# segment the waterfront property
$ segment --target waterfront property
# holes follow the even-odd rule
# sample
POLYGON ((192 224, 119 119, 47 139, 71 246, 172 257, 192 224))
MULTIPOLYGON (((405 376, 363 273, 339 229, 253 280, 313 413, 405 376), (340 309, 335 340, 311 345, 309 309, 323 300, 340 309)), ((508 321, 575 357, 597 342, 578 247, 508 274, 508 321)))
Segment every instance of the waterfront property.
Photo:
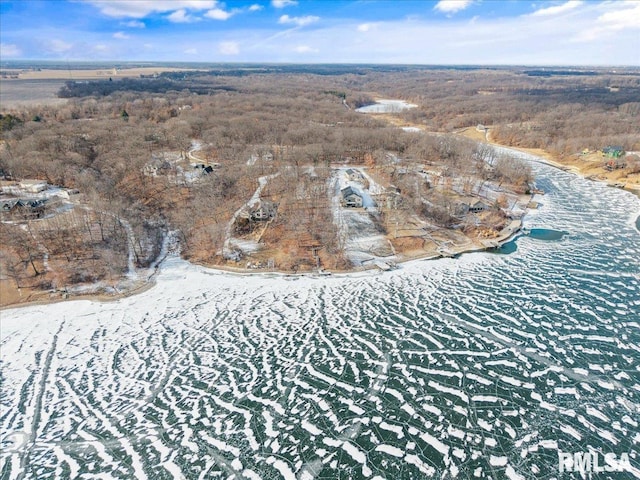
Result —
POLYGON ((251 220, 256 221, 267 221, 275 217, 277 210, 277 205, 273 202, 265 200, 260 200, 251 208, 249 213, 251 220))
POLYGON ((609 171, 611 171, 624 168, 626 167, 626 163, 623 159, 618 157, 615 157, 610 160, 607 161, 604 168, 609 171))
POLYGON ((622 146, 607 146, 602 149, 602 155, 609 158, 619 158, 623 156, 625 152, 622 146))
POLYGON ((342 194, 341 202, 342 206, 350 208, 361 208, 363 205, 363 200, 362 196, 358 193, 350 186, 341 190, 341 196, 342 194))

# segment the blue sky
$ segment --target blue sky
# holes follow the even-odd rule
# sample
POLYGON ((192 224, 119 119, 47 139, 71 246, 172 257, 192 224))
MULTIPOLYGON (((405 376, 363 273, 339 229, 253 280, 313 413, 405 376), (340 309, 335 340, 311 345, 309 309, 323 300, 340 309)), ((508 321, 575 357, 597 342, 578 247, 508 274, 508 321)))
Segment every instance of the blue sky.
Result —
POLYGON ((151 61, 350 63, 577 65, 640 65, 640 0, 563 0, 559 1, 487 0, 365 0, 353 1, 331 0, 250 0, 246 1, 174 0, 0 0, 0 60, 12 59, 151 61))

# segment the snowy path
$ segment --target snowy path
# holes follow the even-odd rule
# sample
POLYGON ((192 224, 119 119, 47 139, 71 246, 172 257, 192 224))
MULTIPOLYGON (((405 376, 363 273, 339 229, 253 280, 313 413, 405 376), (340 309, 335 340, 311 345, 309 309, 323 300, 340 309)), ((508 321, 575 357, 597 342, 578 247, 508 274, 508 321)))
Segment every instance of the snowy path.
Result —
MULTIPOLYGON (((262 190, 266 185, 270 179, 277 177, 280 173, 276 173, 260 177, 259 177, 258 182, 259 184, 252 196, 241 208, 236 211, 228 223, 225 232, 225 239, 222 250, 222 254, 225 258, 229 258, 232 254, 231 244, 234 244, 242 249, 243 241, 234 240, 232 235, 235 222, 241 213, 259 201, 262 190)), ((254 250, 256 246, 251 242, 244 241, 245 249, 254 250)))

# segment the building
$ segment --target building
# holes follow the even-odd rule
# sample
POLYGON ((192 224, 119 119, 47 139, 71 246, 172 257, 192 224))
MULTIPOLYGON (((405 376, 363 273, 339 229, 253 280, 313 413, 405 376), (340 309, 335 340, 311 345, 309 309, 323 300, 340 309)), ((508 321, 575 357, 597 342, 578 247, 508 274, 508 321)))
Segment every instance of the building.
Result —
POLYGON ((615 157, 610 160, 607 161, 604 168, 609 171, 611 171, 624 168, 626 167, 626 163, 623 159, 615 157))
POLYGON ((467 197, 461 199, 455 208, 457 214, 459 215, 469 213, 478 213, 492 209, 488 203, 481 199, 474 197, 467 197))
POLYGON ((346 173, 349 180, 351 181, 358 182, 362 182, 364 179, 363 175, 359 170, 351 169, 347 169, 345 173, 346 173))
POLYGON ((166 175, 173 169, 173 165, 168 161, 161 158, 154 158, 148 163, 143 167, 143 171, 144 175, 149 176, 153 176, 166 175))
POLYGON ((490 207, 488 204, 481 200, 477 199, 478 200, 473 201, 469 204, 468 211, 472 213, 477 213, 488 210, 490 207))
POLYGON ((3 201, 0 207, 3 217, 7 217, 23 219, 34 219, 41 218, 45 213, 46 200, 28 200, 15 199, 3 201))
POLYGON ((350 208, 361 208, 363 205, 363 200, 362 196, 349 186, 341 190, 342 197, 341 202, 342 206, 350 208))
POLYGON ((602 155, 609 158, 619 158, 623 156, 625 152, 622 146, 607 146, 602 149, 602 155))
POLYGON ((249 216, 252 221, 266 221, 270 220, 276 216, 277 212, 277 204, 273 202, 264 200, 260 200, 250 208, 249 212, 249 216))

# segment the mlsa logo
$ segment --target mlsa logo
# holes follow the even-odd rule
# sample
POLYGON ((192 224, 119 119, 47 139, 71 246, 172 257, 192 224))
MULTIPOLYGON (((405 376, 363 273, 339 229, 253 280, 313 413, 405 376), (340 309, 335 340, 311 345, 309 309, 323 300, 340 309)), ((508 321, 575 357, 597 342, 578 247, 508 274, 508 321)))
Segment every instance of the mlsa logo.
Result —
POLYGON ((576 472, 583 475, 591 473, 616 472, 628 472, 632 470, 628 453, 623 453, 618 457, 615 453, 600 454, 594 451, 568 453, 559 451, 559 473, 570 472, 576 472))

